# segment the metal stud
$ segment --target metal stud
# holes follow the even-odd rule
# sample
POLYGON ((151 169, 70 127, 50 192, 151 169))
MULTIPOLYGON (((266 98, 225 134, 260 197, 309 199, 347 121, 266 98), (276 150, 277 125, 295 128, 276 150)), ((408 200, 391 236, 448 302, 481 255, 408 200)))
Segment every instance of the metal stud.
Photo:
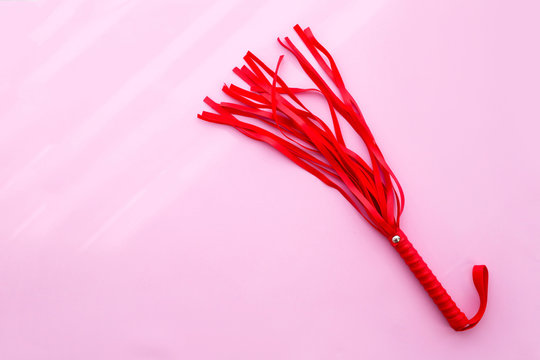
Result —
POLYGON ((400 236, 396 235, 392 238, 392 242, 395 244, 399 243, 401 239, 400 236))

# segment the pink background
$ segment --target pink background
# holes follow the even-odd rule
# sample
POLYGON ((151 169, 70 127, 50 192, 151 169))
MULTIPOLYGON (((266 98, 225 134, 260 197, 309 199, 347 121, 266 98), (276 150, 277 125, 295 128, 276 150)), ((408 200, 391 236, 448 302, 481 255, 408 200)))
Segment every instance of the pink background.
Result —
MULTIPOLYGON (((540 210, 539 120, 540 70, 538 1, 273 1, 17 0, 0 2, 0 359, 540 359, 540 243, 538 225, 540 210), (403 184, 407 200, 402 227, 462 309, 471 316, 478 304, 470 273, 473 264, 487 264, 491 273, 487 314, 476 329, 463 333, 454 333, 389 245, 336 193, 271 150, 228 129, 196 120, 205 94, 221 99, 220 86, 234 79, 232 71, 248 48, 273 65, 281 51, 274 38, 291 34, 294 23, 309 26, 336 58, 352 94, 358 99, 386 157, 403 184)), ((284 73, 297 71, 292 60, 285 60, 284 73)))

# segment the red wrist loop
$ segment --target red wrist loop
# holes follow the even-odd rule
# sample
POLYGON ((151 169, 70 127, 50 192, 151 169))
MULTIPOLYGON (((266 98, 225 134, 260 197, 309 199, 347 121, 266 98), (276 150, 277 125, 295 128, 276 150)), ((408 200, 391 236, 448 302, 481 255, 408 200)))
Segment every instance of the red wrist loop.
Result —
POLYGON ((484 265, 474 265, 472 272, 474 285, 477 290, 479 296, 480 302, 479 310, 477 312, 469 321, 467 328, 460 329, 457 331, 462 331, 467 330, 475 326, 481 319, 486 309, 487 305, 488 283, 488 268, 484 265))

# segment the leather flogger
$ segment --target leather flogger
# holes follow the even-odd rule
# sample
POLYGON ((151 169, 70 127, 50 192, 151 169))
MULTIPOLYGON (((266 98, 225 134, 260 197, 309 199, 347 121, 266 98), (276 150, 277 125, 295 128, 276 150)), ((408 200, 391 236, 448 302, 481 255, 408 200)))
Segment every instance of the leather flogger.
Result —
POLYGON ((331 55, 317 40, 310 29, 296 25, 294 29, 311 55, 311 63, 288 37, 277 40, 297 62, 313 84, 312 88, 289 87, 277 73, 285 56, 280 56, 274 71, 249 51, 244 57, 246 65, 232 70, 248 86, 225 85, 222 90, 232 101, 217 103, 207 97, 204 101, 214 111, 198 114, 199 119, 231 126, 246 136, 272 146, 296 164, 339 192, 370 224, 386 238, 415 276, 453 329, 459 331, 471 329, 480 321, 486 309, 488 285, 488 271, 485 265, 475 265, 472 271, 473 281, 480 299, 480 305, 477 314, 469 318, 461 311, 415 249, 400 227, 400 217, 404 208, 404 193, 396 177, 385 160, 356 102, 346 88, 340 73, 331 55), (347 146, 341 128, 345 120, 365 145, 368 154, 364 158, 347 146), (326 122, 303 104, 301 99, 308 95, 318 97, 329 109, 326 122))

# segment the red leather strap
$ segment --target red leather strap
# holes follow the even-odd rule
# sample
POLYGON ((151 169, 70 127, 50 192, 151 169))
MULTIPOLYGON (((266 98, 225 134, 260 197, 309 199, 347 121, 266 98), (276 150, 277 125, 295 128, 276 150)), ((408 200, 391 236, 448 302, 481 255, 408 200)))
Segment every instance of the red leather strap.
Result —
POLYGON ((470 319, 461 311, 421 257, 406 236, 400 231, 399 233, 400 241, 392 244, 402 258, 419 281, 448 322, 453 329, 457 331, 462 331, 470 329, 476 325, 482 317, 486 309, 487 303, 488 277, 488 271, 486 265, 475 265, 473 268, 473 281, 479 295, 480 301, 480 306, 478 312, 470 319))
POLYGON ((475 326, 481 319, 486 309, 487 305, 488 283, 488 268, 484 265, 475 265, 472 270, 473 276, 473 281, 479 295, 480 301, 480 306, 475 316, 472 317, 469 321, 468 327, 459 330, 461 331, 469 329, 475 326))

